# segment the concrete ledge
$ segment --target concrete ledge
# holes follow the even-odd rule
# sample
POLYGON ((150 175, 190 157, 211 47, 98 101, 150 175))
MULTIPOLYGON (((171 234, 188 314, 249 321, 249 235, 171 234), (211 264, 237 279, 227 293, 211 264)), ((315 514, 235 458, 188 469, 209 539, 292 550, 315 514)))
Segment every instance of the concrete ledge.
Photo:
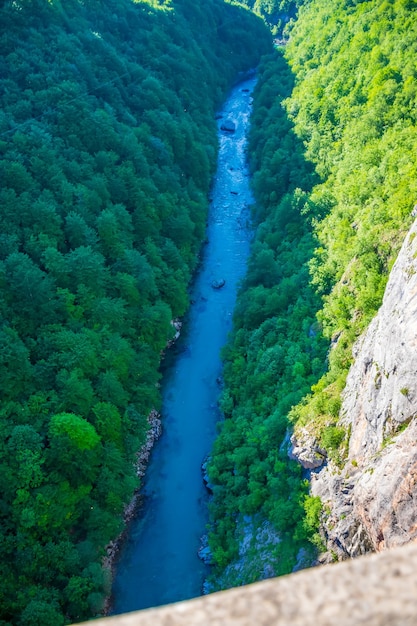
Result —
POLYGON ((94 626, 319 626, 355 626, 363 624, 367 626, 417 626, 417 543, 399 548, 341 563, 301 571, 288 576, 265 581, 158 608, 95 620, 94 626))

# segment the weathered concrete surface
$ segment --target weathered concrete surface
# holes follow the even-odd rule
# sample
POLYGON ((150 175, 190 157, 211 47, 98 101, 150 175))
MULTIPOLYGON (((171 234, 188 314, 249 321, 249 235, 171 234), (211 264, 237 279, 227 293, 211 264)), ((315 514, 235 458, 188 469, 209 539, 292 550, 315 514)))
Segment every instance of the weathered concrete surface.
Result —
POLYGON ((316 626, 357 626, 363 624, 367 626, 415 626, 417 622, 417 544, 407 546, 352 560, 302 571, 288 576, 269 580, 188 601, 159 608, 94 621, 95 626, 316 626))

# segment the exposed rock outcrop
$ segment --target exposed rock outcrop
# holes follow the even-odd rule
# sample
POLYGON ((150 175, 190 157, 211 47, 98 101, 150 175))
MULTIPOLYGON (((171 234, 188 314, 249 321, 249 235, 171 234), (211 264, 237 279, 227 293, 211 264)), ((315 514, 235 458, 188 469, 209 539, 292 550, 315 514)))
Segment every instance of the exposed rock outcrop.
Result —
POLYGON ((172 347, 179 338, 181 333, 182 326, 182 322, 177 318, 170 322, 175 332, 174 336, 167 342, 167 346, 165 347, 169 348, 172 347))
POLYGON ((211 494, 213 493, 213 485, 211 484, 210 479, 208 473, 208 465, 211 459, 208 455, 204 460, 201 466, 203 482, 208 492, 211 494))
POLYGON ((200 540, 200 546, 198 552, 199 557, 205 564, 209 565, 213 564, 213 556, 211 550, 209 546, 208 537, 207 535, 203 535, 200 540))
POLYGON ((139 452, 137 456, 136 467, 136 472, 138 477, 143 477, 145 474, 151 452, 154 445, 161 435, 162 431, 162 424, 159 413, 154 408, 148 416, 149 428, 147 432, 146 440, 139 452))
POLYGON ((250 580, 261 580, 277 576, 276 568, 275 547, 281 540, 280 536, 272 523, 266 520, 259 514, 251 516, 238 514, 236 521, 236 535, 239 545, 239 557, 227 565, 223 572, 216 580, 216 589, 206 582, 203 586, 203 593, 209 593, 215 590, 224 589, 245 584, 250 580))
POLYGON ((326 451, 321 448, 320 447, 315 437, 310 434, 306 429, 303 429, 297 437, 294 433, 290 439, 289 457, 298 461, 304 469, 315 469, 323 465, 326 459, 326 451))
POLYGON ((390 276, 380 310, 354 348, 355 359, 347 379, 339 421, 350 435, 347 461, 341 471, 331 462, 311 478, 312 493, 321 497, 325 509, 323 527, 329 550, 340 559, 403 544, 417 539, 417 220, 409 231, 390 276))

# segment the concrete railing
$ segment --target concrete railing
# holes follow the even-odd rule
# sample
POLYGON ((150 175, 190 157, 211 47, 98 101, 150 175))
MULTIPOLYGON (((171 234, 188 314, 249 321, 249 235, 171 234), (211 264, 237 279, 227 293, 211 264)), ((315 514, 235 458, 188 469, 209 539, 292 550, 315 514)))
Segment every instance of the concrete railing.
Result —
POLYGON ((93 626, 321 626, 417 626, 417 544, 410 545, 340 563, 305 570, 286 576, 257 583, 162 607, 96 620, 93 626))

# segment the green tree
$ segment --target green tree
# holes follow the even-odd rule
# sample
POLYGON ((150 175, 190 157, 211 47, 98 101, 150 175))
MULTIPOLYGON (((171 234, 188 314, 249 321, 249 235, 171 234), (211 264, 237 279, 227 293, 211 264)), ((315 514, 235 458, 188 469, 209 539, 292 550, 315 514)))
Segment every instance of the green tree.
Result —
POLYGON ((26 606, 22 612, 19 622, 19 626, 63 626, 65 623, 65 619, 61 612, 59 605, 56 601, 54 602, 32 599, 26 606))

